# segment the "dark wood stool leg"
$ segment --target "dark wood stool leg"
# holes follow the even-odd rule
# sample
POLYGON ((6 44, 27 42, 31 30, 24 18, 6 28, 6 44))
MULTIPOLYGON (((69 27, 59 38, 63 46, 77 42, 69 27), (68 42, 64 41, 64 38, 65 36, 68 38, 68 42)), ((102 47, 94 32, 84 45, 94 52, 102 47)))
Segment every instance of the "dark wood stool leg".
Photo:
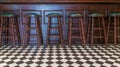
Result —
POLYGON ((63 36, 62 27, 61 20, 60 19, 62 18, 58 17, 58 24, 59 28, 58 26, 60 35, 59 39, 60 38, 61 45, 63 48, 63 36))
POLYGON ((72 33, 71 34, 72 30, 71 32, 72 24, 72 18, 70 16, 69 21, 70 19, 69 24, 69 46, 71 46, 71 39, 72 41, 71 37, 72 33))
POLYGON ((104 36, 106 47, 108 44, 106 33, 105 22, 105 20, 103 16, 102 18, 102 22, 104 34, 104 36))
POLYGON ((106 40, 108 45, 109 33, 110 33, 110 29, 111 17, 109 17, 108 20, 107 32, 106 37, 108 38, 106 40))
POLYGON ((84 48, 86 44, 85 36, 85 34, 84 30, 85 32, 83 20, 84 19, 80 18, 80 23, 81 31, 82 35, 81 33, 82 37, 81 35, 82 38, 82 41, 84 45, 83 44, 84 48))
POLYGON ((26 31, 27 35, 26 33, 27 37, 27 42, 25 43, 29 44, 30 40, 30 36, 31 24, 31 17, 28 17, 28 21, 27 28, 27 33, 26 31))
POLYGON ((10 22, 11 26, 9 26, 13 29, 11 29, 13 42, 13 46, 15 47, 15 41, 16 43, 15 39, 15 35, 14 28, 15 30, 14 25, 14 17, 10 17, 10 22))
POLYGON ((94 20, 95 22, 94 18, 91 18, 92 20, 91 24, 92 22, 91 27, 91 45, 90 46, 94 45, 93 44, 93 39, 94 41, 93 37, 94 38, 93 34, 94 36, 94 20))
POLYGON ((120 36, 120 17, 117 17, 117 31, 118 29, 117 34, 118 43, 120 43, 120 38, 119 40, 120 36))
POLYGON ((29 17, 25 18, 25 23, 23 23, 24 25, 23 38, 23 46, 26 46, 27 38, 27 32, 28 24, 28 20, 26 20, 30 18, 27 18, 29 17))
POLYGON ((83 43, 83 36, 82 29, 81 25, 82 27, 81 22, 81 17, 78 21, 79 28, 78 26, 80 34, 79 35, 80 41, 82 45, 83 43))
POLYGON ((116 33, 117 35, 116 30, 116 25, 117 21, 115 16, 114 18, 114 44, 116 47, 117 42, 116 35, 117 37, 116 33))
POLYGON ((0 17, 0 46, 2 46, 2 36, 3 28, 2 30, 3 26, 3 19, 4 18, 0 17))
POLYGON ((4 32, 4 36, 5 34, 4 39, 4 44, 8 44, 8 37, 6 36, 9 36, 9 30, 5 30, 9 27, 10 23, 11 22, 7 22, 10 20, 9 17, 3 17, 4 27, 3 26, 4 32))
POLYGON ((41 24, 42 22, 42 18, 40 18, 40 21, 38 18, 39 24, 37 25, 41 26, 39 28, 39 33, 40 31, 39 35, 40 39, 40 43, 43 44, 43 40, 42 33, 42 28, 41 24))
POLYGON ((41 43, 41 35, 40 37, 41 34, 40 29, 41 31, 40 27, 41 28, 38 18, 39 17, 35 17, 36 27, 36 32, 37 36, 36 34, 37 38, 38 46, 39 47, 41 43))
POLYGON ((87 41, 88 45, 90 41, 90 37, 91 27, 91 21, 90 23, 91 19, 92 18, 88 18, 88 24, 87 35, 87 39, 86 37, 87 41))
MULTIPOLYGON (((98 27, 99 25, 98 29, 102 28, 101 27, 101 18, 98 18, 98 27)), ((99 40, 101 44, 102 38, 101 29, 100 31, 99 29, 99 35, 100 39, 99 40)))
POLYGON ((48 22, 47 33, 46 42, 46 46, 48 46, 50 34, 50 29, 51 21, 51 17, 48 17, 48 22))
POLYGON ((14 20, 15 20, 15 24, 16 32, 15 32, 17 37, 18 43, 19 44, 21 44, 21 39, 20 34, 19 25, 17 17, 15 17, 14 20))

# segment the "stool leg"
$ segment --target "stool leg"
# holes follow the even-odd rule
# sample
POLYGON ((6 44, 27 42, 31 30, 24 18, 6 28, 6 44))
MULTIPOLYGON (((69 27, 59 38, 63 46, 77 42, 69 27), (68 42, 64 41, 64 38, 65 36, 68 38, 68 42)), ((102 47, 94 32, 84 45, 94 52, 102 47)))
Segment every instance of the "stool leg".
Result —
POLYGON ((41 25, 42 19, 40 18, 41 19, 37 21, 40 21, 38 25, 40 26, 39 29, 40 35, 39 33, 40 37, 40 43, 43 44, 42 32, 42 26, 41 25))
POLYGON ((80 18, 80 26, 81 24, 80 28, 81 27, 82 39, 84 46, 85 48, 86 43, 85 38, 85 34, 84 30, 85 32, 84 27, 83 20, 84 19, 80 18))
POLYGON ((68 16, 68 45, 70 45, 70 18, 68 16))
POLYGON ((92 19, 92 23, 91 27, 92 25, 91 32, 91 47, 93 45, 93 41, 94 35, 94 21, 95 21, 93 17, 92 19))
POLYGON ((27 33, 26 31, 27 35, 26 33, 27 37, 27 44, 29 44, 30 40, 30 34, 31 22, 31 17, 27 17, 29 18, 28 20, 27 29, 27 33))
POLYGON ((29 18, 25 18, 24 28, 23 35, 23 45, 24 47, 26 45, 27 37, 26 31, 27 33, 27 28, 28 20, 27 19, 29 18))
POLYGON ((108 45, 106 33, 105 22, 105 20, 103 16, 102 18, 102 22, 103 26, 104 36, 106 47, 108 45))
POLYGON ((3 31, 2 32, 3 28, 2 30, 3 26, 3 19, 4 18, 0 17, 0 46, 2 46, 2 33, 3 31))
POLYGON ((114 17, 114 43, 115 47, 117 43, 116 34, 116 20, 117 22, 116 17, 114 17))
POLYGON ((81 19, 82 18, 78 19, 79 29, 79 33, 80 31, 79 37, 81 44, 85 44, 83 42, 83 36, 81 24, 81 19))
POLYGON ((62 30, 62 26, 61 21, 60 19, 62 18, 58 17, 58 24, 59 28, 60 38, 61 45, 63 48, 63 35, 61 34, 63 34, 62 30))
POLYGON ((118 44, 120 42, 120 38, 119 40, 120 36, 119 38, 120 34, 120 18, 118 16, 117 19, 117 23, 118 27, 117 25, 118 29, 118 34, 117 32, 118 38, 118 44))
POLYGON ((108 24, 107 31, 107 36, 106 34, 107 38, 106 40, 108 44, 109 35, 110 27, 111 16, 110 18, 109 16, 108 20, 108 24))
POLYGON ((88 18, 88 24, 87 35, 87 39, 86 37, 87 41, 88 45, 89 43, 90 35, 91 25, 91 21, 90 23, 91 19, 92 18, 88 18))
POLYGON ((51 22, 50 24, 51 20, 51 17, 48 17, 48 22, 47 33, 46 42, 46 46, 48 46, 49 39, 50 35, 50 28, 51 22))
POLYGON ((15 46, 15 38, 14 27, 14 22, 15 24, 14 19, 12 16, 10 19, 10 22, 12 30, 11 32, 12 32, 13 44, 14 48, 15 46))
POLYGON ((72 18, 70 16, 69 21, 70 19, 69 24, 69 46, 71 46, 71 39, 72 41, 71 37, 72 33, 71 34, 72 30, 71 32, 72 22, 72 18))
MULTIPOLYGON (((98 24, 99 28, 99 30, 101 27, 101 18, 98 18, 98 22, 99 26, 98 24)), ((99 31, 100 41, 101 43, 102 39, 101 36, 102 38, 101 31, 102 30, 100 30, 99 31)))
POLYGON ((40 30, 40 26, 39 22, 38 17, 35 17, 36 27, 36 32, 37 36, 36 34, 37 38, 38 46, 39 47, 41 43, 41 38, 40 40, 41 36, 40 37, 41 33, 40 35, 41 32, 39 32, 40 30))
POLYGON ((19 28, 19 23, 17 17, 15 17, 14 21, 15 19, 15 24, 16 32, 15 32, 17 36, 18 43, 21 44, 21 41, 19 28))
POLYGON ((9 36, 9 31, 5 29, 7 28, 11 25, 10 22, 7 21, 11 18, 5 17, 3 17, 4 21, 3 19, 4 25, 4 35, 5 33, 4 38, 5 44, 8 44, 8 40, 7 36, 9 36), (8 22, 8 23, 7 24, 7 22, 8 22))

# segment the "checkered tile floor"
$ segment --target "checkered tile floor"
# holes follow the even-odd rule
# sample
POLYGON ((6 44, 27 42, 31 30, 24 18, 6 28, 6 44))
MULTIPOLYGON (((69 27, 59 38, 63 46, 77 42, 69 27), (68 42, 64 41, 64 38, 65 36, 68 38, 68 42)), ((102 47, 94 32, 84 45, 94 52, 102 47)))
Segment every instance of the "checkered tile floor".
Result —
POLYGON ((71 47, 66 46, 65 48, 54 46, 48 46, 43 52, 43 46, 42 46, 39 48, 38 48, 35 46, 28 46, 25 48, 24 48, 21 46, 12 47, 10 46, 4 46, 0 47, 0 67, 120 67, 120 45, 116 46, 118 47, 111 46, 106 48, 103 46, 94 46, 91 48, 87 46, 86 48, 81 47, 83 46, 74 45, 71 47))

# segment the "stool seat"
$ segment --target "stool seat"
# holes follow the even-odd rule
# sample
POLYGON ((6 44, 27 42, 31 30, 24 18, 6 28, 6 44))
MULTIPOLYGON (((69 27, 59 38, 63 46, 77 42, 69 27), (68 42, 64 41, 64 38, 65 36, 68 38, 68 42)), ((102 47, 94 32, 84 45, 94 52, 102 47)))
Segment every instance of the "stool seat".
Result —
POLYGON ((77 12, 72 12, 74 13, 70 13, 69 12, 68 17, 82 17, 83 15, 81 13, 77 12))
POLYGON ((111 16, 120 16, 120 12, 112 12, 108 15, 111 16))
POLYGON ((92 17, 97 17, 104 16, 104 14, 97 12, 93 12, 95 13, 91 13, 87 16, 92 17))
POLYGON ((39 16, 39 14, 35 13, 29 13, 25 14, 25 16, 36 17, 34 16, 39 16))
POLYGON ((2 13, 0 16, 9 17, 16 16, 16 14, 10 13, 2 13))
POLYGON ((58 16, 63 16, 58 13, 50 13, 45 16, 51 17, 58 16))

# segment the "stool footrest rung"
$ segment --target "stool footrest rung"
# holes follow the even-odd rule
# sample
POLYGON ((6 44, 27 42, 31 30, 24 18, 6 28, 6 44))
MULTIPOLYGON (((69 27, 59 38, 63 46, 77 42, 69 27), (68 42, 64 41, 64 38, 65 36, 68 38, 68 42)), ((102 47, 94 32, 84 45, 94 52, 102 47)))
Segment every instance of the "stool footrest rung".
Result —
POLYGON ((104 38, 106 37, 100 36, 93 36, 93 38, 104 38))
POLYGON ((118 26, 117 29, 120 29, 118 26))
POLYGON ((115 36, 118 38, 120 38, 120 36, 115 36))
POLYGON ((32 27, 28 28, 28 30, 35 29, 37 28, 35 27, 32 27))
POLYGON ((36 23, 29 23, 32 25, 36 25, 36 23))
POLYGON ((2 38, 14 38, 11 36, 6 36, 8 37, 3 36, 2 38))
POLYGON ((71 38, 82 38, 78 35, 72 35, 71 38))
POLYGON ((80 28, 72 28, 72 30, 80 30, 80 28))
POLYGON ((47 38, 59 38, 61 36, 57 35, 51 35, 47 38))
POLYGON ((79 22, 72 22, 72 24, 79 24, 79 22))
POLYGON ((103 30, 103 28, 94 28, 94 30, 103 30))
POLYGON ((11 30, 11 28, 3 28, 3 30, 11 30))
POLYGON ((30 34, 30 36, 26 38, 33 38, 37 37, 37 34, 30 34))
POLYGON ((50 29, 51 29, 55 30, 59 28, 57 27, 50 27, 50 29))
POLYGON ((30 37, 28 38, 33 38, 37 37, 37 34, 30 34, 30 37))

